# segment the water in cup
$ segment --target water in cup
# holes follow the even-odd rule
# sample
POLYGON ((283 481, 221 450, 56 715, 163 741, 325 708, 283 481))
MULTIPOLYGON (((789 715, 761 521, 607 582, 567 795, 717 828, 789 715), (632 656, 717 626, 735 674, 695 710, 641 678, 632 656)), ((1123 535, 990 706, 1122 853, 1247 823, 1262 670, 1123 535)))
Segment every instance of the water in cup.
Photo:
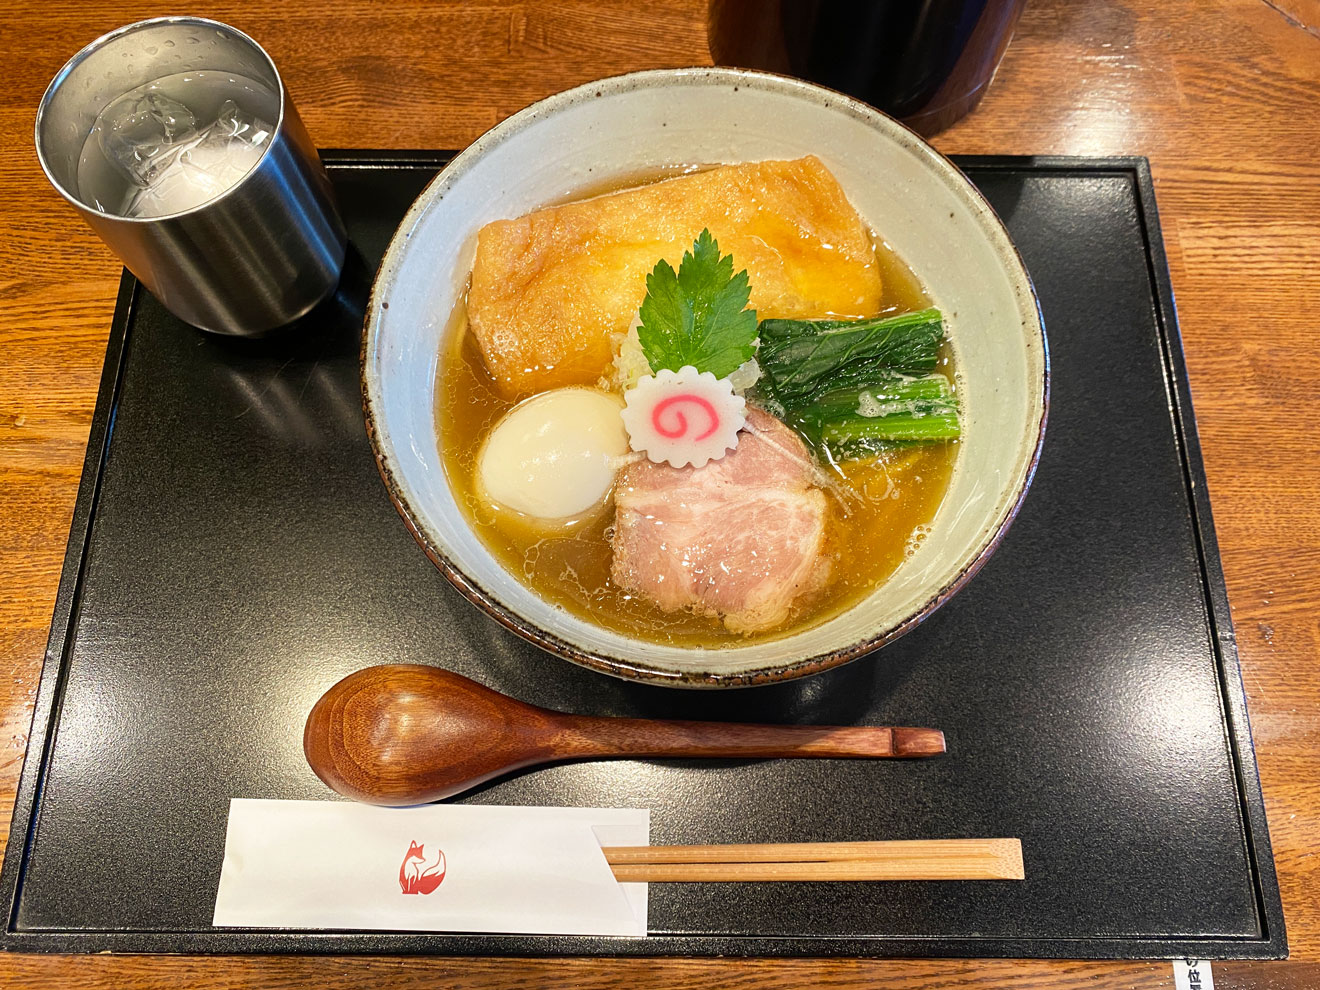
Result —
POLYGON ((102 212, 138 218, 160 217, 186 211, 213 199, 242 179, 257 164, 271 139, 279 112, 279 96, 259 81, 224 71, 192 71, 165 76, 136 88, 109 103, 96 118, 80 154, 78 178, 80 196, 102 212))

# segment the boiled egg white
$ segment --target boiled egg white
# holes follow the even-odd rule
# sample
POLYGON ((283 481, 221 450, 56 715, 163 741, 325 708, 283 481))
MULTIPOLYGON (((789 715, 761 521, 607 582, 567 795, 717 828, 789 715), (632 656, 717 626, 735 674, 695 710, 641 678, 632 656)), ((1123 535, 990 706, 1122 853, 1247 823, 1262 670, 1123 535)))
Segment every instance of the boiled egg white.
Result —
POLYGON ((506 413, 490 431, 478 456, 477 482, 482 495, 501 506, 537 520, 566 522, 601 504, 610 491, 620 458, 628 452, 629 442, 620 413, 624 402, 609 393, 586 387, 566 387, 546 392, 525 400, 506 413))

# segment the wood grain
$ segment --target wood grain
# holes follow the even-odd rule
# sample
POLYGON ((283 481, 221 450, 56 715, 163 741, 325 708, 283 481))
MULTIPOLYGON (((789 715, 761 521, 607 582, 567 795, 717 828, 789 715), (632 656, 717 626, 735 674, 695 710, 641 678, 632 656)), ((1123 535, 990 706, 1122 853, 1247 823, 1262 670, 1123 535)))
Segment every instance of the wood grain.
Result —
POLYGON ((617 880, 637 882, 768 881, 999 880, 1024 880, 1024 867, 1021 841, 1013 838, 986 839, 963 838, 845 842, 737 844, 685 846, 604 847, 602 851, 617 880))
POLYGON ((944 857, 983 856, 1010 863, 1017 861, 1014 872, 1021 872, 1021 841, 1013 838, 978 839, 941 839, 681 845, 615 846, 602 847, 602 853, 610 865, 651 864, 816 862, 900 859, 919 857, 944 857))
POLYGON ((729 882, 839 882, 1021 880, 1021 876, 1010 874, 996 864, 980 862, 911 862, 834 861, 829 862, 781 863, 701 863, 613 866, 613 875, 620 882, 675 882, 684 883, 729 882))
MULTIPOLYGON (((1031 0, 996 80, 977 112, 934 142, 947 153, 1146 154, 1152 163, 1292 946, 1292 962, 1217 964, 1217 987, 1320 987, 1320 622, 1315 605, 1320 582, 1320 449, 1313 425, 1320 417, 1320 66, 1320 5, 1313 0, 1031 0)), ((163 11, 157 3, 0 1, 0 51, 5 55, 6 85, 0 93, 0 628, 0 836, 6 833, 118 280, 119 265, 44 182, 32 152, 32 116, 45 84, 69 55, 107 29, 163 11)), ((705 0, 474 2, 316 0, 288 5, 245 1, 208 3, 204 13, 237 24, 266 45, 281 68, 313 136, 322 146, 457 148, 532 100, 592 78, 633 69, 705 62, 705 0)), ((510 986, 599 988, 740 986, 1157 988, 1172 986, 1168 963, 918 960, 501 960, 10 956, 0 959, 0 987, 174 988, 510 986)))

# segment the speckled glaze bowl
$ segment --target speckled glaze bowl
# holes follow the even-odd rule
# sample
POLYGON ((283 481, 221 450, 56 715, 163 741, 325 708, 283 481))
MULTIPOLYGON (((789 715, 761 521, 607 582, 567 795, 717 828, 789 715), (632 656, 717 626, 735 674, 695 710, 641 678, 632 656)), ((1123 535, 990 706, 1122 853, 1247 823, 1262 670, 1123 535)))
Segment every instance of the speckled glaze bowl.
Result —
POLYGON ((649 71, 609 78, 549 97, 497 125, 454 159, 419 196, 393 237, 376 280, 365 325, 363 383, 367 425, 384 481, 404 520, 431 559, 466 597, 506 628, 567 660, 619 677, 684 687, 735 687, 805 676, 858 658, 914 628, 967 583, 999 544, 1027 492, 1042 444, 1048 397, 1048 361, 1044 330, 1030 280, 1003 226, 983 198, 955 167, 902 125, 857 101, 803 81, 747 70, 703 68, 649 71), (503 568, 478 538, 455 502, 438 451, 434 396, 442 339, 471 268, 477 231, 490 220, 515 217, 608 179, 664 165, 794 158, 815 153, 833 171, 862 217, 909 263, 945 316, 959 372, 965 437, 944 502, 919 550, 862 603, 821 625, 775 640, 710 649, 663 646, 622 635, 554 607, 503 568))

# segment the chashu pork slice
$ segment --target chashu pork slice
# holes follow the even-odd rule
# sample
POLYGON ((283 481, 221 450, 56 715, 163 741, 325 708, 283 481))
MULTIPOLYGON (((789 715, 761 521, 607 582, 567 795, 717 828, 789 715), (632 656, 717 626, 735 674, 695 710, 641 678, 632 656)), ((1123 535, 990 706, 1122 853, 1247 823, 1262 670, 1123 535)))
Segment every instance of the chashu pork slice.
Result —
POLYGON ((828 577, 828 560, 821 554, 825 535, 826 498, 812 483, 815 468, 803 443, 791 429, 760 409, 749 408, 747 427, 734 451, 700 468, 677 468, 648 461, 635 462, 623 471, 616 486, 616 523, 612 542, 614 582, 626 590, 648 598, 668 612, 683 609, 721 618, 730 631, 747 634, 770 630, 785 622, 795 601, 819 589, 828 577))
POLYGON ((722 254, 733 254, 735 270, 748 269, 751 290, 750 303, 760 318, 866 317, 881 307, 881 280, 869 231, 847 199, 839 183, 820 160, 811 155, 802 159, 728 165, 486 224, 479 233, 467 304, 469 321, 487 367, 506 395, 520 396, 568 385, 593 385, 612 366, 614 335, 626 333, 646 293, 645 279, 662 257, 676 269, 704 227, 717 239, 722 254))

